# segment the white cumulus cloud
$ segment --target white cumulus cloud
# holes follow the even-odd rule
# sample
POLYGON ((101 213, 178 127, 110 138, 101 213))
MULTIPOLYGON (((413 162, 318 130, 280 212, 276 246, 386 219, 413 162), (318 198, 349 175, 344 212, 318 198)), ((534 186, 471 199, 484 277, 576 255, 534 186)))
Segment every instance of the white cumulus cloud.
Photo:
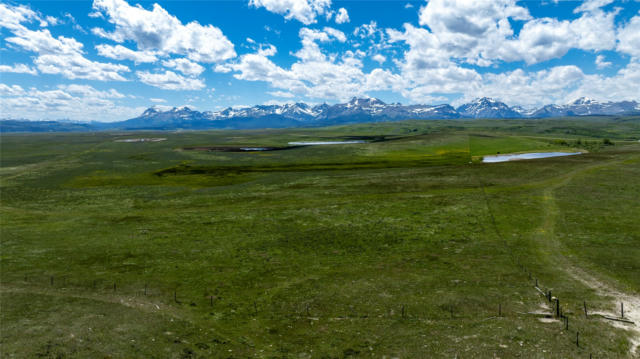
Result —
POLYGON ((386 57, 380 54, 377 54, 373 56, 372 59, 380 64, 382 64, 386 61, 386 57))
POLYGON ((36 75, 37 74, 37 70, 25 64, 16 64, 12 65, 0 65, 0 72, 17 73, 23 73, 27 74, 36 75))
POLYGON ((135 42, 139 50, 146 51, 155 51, 162 54, 175 54, 184 55, 193 61, 210 63, 223 61, 235 57, 234 47, 220 29, 211 25, 202 25, 195 21, 184 24, 176 17, 170 14, 158 4, 153 4, 153 10, 147 10, 139 5, 133 7, 123 0, 94 0, 93 7, 96 11, 103 15, 106 20, 115 26, 115 30, 110 32, 101 28, 93 28, 94 34, 119 42, 130 40, 135 42))
POLYGON ((630 55, 636 58, 640 58, 640 15, 631 18, 629 22, 625 24, 618 29, 617 36, 618 39, 617 50, 630 55))
POLYGON ((12 45, 37 54, 34 63, 39 71, 46 74, 59 74, 70 79, 86 79, 106 81, 110 80, 125 81, 121 73, 130 71, 128 67, 123 65, 93 61, 86 58, 83 51, 83 44, 72 38, 62 36, 54 37, 48 29, 31 30, 22 23, 38 17, 30 10, 22 6, 11 6, 0 3, 0 26, 8 29, 13 34, 4 40, 12 45))
POLYGON ((79 54, 45 54, 37 57, 34 62, 40 72, 47 74, 59 74, 70 79, 85 79, 105 81, 127 81, 120 73, 130 71, 128 67, 120 64, 102 63, 89 60, 79 54))
POLYGON ((595 62, 596 66, 598 69, 602 69, 608 67, 612 65, 612 63, 605 60, 605 57, 602 55, 598 55, 596 58, 595 62))
POLYGON ((191 78, 182 76, 171 71, 166 71, 163 73, 152 73, 145 71, 138 71, 136 73, 140 81, 148 85, 168 90, 200 90, 206 87, 204 83, 201 79, 191 78))
POLYGON ((138 51, 132 50, 121 45, 116 45, 100 44, 95 47, 99 55, 110 58, 118 60, 130 60, 136 63, 152 63, 157 61, 157 56, 151 51, 138 51))
POLYGON ((53 89, 42 90, 33 87, 26 90, 18 85, 9 86, 4 84, 0 84, 0 94, 3 99, 0 103, 0 112, 7 114, 12 118, 46 119, 50 120, 67 119, 82 121, 115 121, 127 119, 135 116, 142 112, 145 108, 137 107, 131 107, 123 105, 118 102, 126 96, 113 89, 102 91, 86 85, 60 85, 53 89))
POLYGON ((331 4, 331 0, 250 0, 249 2, 250 6, 257 7, 263 7, 268 11, 282 15, 288 20, 294 19, 299 21, 306 25, 308 25, 316 22, 316 16, 323 15, 330 11, 331 4))
POLYGON ((233 70, 235 79, 250 81, 264 81, 277 91, 271 91, 272 95, 286 98, 301 97, 335 100, 346 100, 354 96, 366 95, 367 91, 390 89, 401 90, 399 85, 404 79, 386 70, 376 69, 370 73, 363 72, 362 58, 366 55, 360 51, 345 51, 340 55, 327 53, 321 46, 335 41, 346 42, 346 35, 338 30, 326 27, 321 30, 305 28, 301 29, 299 33, 302 47, 293 54, 298 60, 288 68, 283 68, 273 62, 269 57, 274 55, 275 51, 261 51, 240 56, 239 60, 225 65, 223 70, 233 70))
POLYGON ((162 65, 166 67, 173 68, 188 76, 197 76, 201 74, 205 69, 200 65, 185 58, 179 58, 175 59, 171 59, 163 61, 162 65))
POLYGON ((490 65, 492 56, 491 51, 514 34, 509 20, 527 20, 531 18, 527 9, 517 4, 515 0, 431 0, 420 11, 419 24, 428 27, 437 38, 441 45, 452 57, 463 58, 469 62, 483 66, 490 65))
POLYGON ((340 8, 337 13, 335 17, 335 22, 338 24, 348 23, 350 20, 347 10, 344 8, 340 8))

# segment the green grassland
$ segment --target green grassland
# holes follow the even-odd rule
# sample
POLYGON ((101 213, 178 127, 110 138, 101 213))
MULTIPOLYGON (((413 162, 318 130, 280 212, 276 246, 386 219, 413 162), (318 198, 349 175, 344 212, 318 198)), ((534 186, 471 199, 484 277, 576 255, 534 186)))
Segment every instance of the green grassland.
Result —
POLYGON ((596 358, 631 357, 632 326, 612 327, 608 321, 583 315, 585 301, 591 311, 615 312, 615 298, 608 297, 579 279, 583 272, 637 299, 640 288, 640 118, 595 117, 536 120, 414 121, 289 130, 43 134, 1 135, 1 222, 0 349, 2 357, 219 358, 404 358, 451 357, 596 358), (290 141, 365 139, 365 144, 309 146, 266 152, 212 152, 183 150, 194 146, 286 146, 290 141), (480 162, 485 154, 582 150, 581 156, 487 164, 480 162), (540 288, 560 298, 570 329, 553 317, 554 306, 533 287, 537 278, 540 288), (164 142, 123 143, 116 139, 163 136, 164 142))

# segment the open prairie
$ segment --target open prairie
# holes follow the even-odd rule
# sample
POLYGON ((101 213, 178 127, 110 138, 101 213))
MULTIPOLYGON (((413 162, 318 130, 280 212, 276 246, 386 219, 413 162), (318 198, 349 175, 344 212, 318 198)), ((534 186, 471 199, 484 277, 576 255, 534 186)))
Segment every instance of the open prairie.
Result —
POLYGON ((226 358, 342 358, 346 357, 409 358, 442 357, 604 358, 640 356, 640 320, 640 117, 596 117, 540 120, 411 121, 306 129, 245 131, 14 134, 1 136, 1 357, 226 358), (512 152, 583 152, 574 156, 483 164, 482 156, 512 152), (289 145, 309 141, 365 141, 361 143, 312 146, 289 145))

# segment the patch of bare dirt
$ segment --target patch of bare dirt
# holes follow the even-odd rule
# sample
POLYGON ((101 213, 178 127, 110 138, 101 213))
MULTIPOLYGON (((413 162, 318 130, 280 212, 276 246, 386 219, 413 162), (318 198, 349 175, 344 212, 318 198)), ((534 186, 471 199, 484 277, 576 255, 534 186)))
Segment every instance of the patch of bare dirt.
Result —
POLYGON ((640 296, 620 291, 616 289, 612 286, 599 280, 587 273, 583 270, 575 267, 564 268, 568 274, 588 287, 596 291, 598 295, 608 298, 612 301, 612 311, 602 312, 592 312, 604 317, 625 319, 634 323, 633 324, 626 322, 606 319, 612 326, 630 331, 632 335, 631 340, 632 345, 631 352, 635 355, 640 356, 640 296), (621 310, 621 302, 624 308, 624 318, 621 310))

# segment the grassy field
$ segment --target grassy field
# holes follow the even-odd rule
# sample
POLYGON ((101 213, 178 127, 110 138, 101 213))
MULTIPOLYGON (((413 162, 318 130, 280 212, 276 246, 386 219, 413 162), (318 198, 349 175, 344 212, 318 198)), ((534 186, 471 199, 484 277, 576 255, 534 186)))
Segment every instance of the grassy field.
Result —
POLYGON ((533 120, 413 121, 312 129, 143 133, 3 134, 1 138, 1 220, 0 349, 2 357, 221 358, 420 358, 429 357, 618 358, 633 357, 632 346, 639 337, 637 326, 603 319, 596 312, 619 317, 619 301, 628 301, 626 318, 637 318, 640 277, 640 118, 596 118, 533 120), (366 139, 364 144, 309 146, 266 152, 213 152, 184 150, 196 146, 284 147, 291 141, 366 139), (582 151, 580 156, 486 164, 480 160, 491 153, 582 151), (557 296, 570 325, 555 317, 556 307, 540 291, 557 296), (167 141, 126 143, 116 139, 162 137, 167 141))

